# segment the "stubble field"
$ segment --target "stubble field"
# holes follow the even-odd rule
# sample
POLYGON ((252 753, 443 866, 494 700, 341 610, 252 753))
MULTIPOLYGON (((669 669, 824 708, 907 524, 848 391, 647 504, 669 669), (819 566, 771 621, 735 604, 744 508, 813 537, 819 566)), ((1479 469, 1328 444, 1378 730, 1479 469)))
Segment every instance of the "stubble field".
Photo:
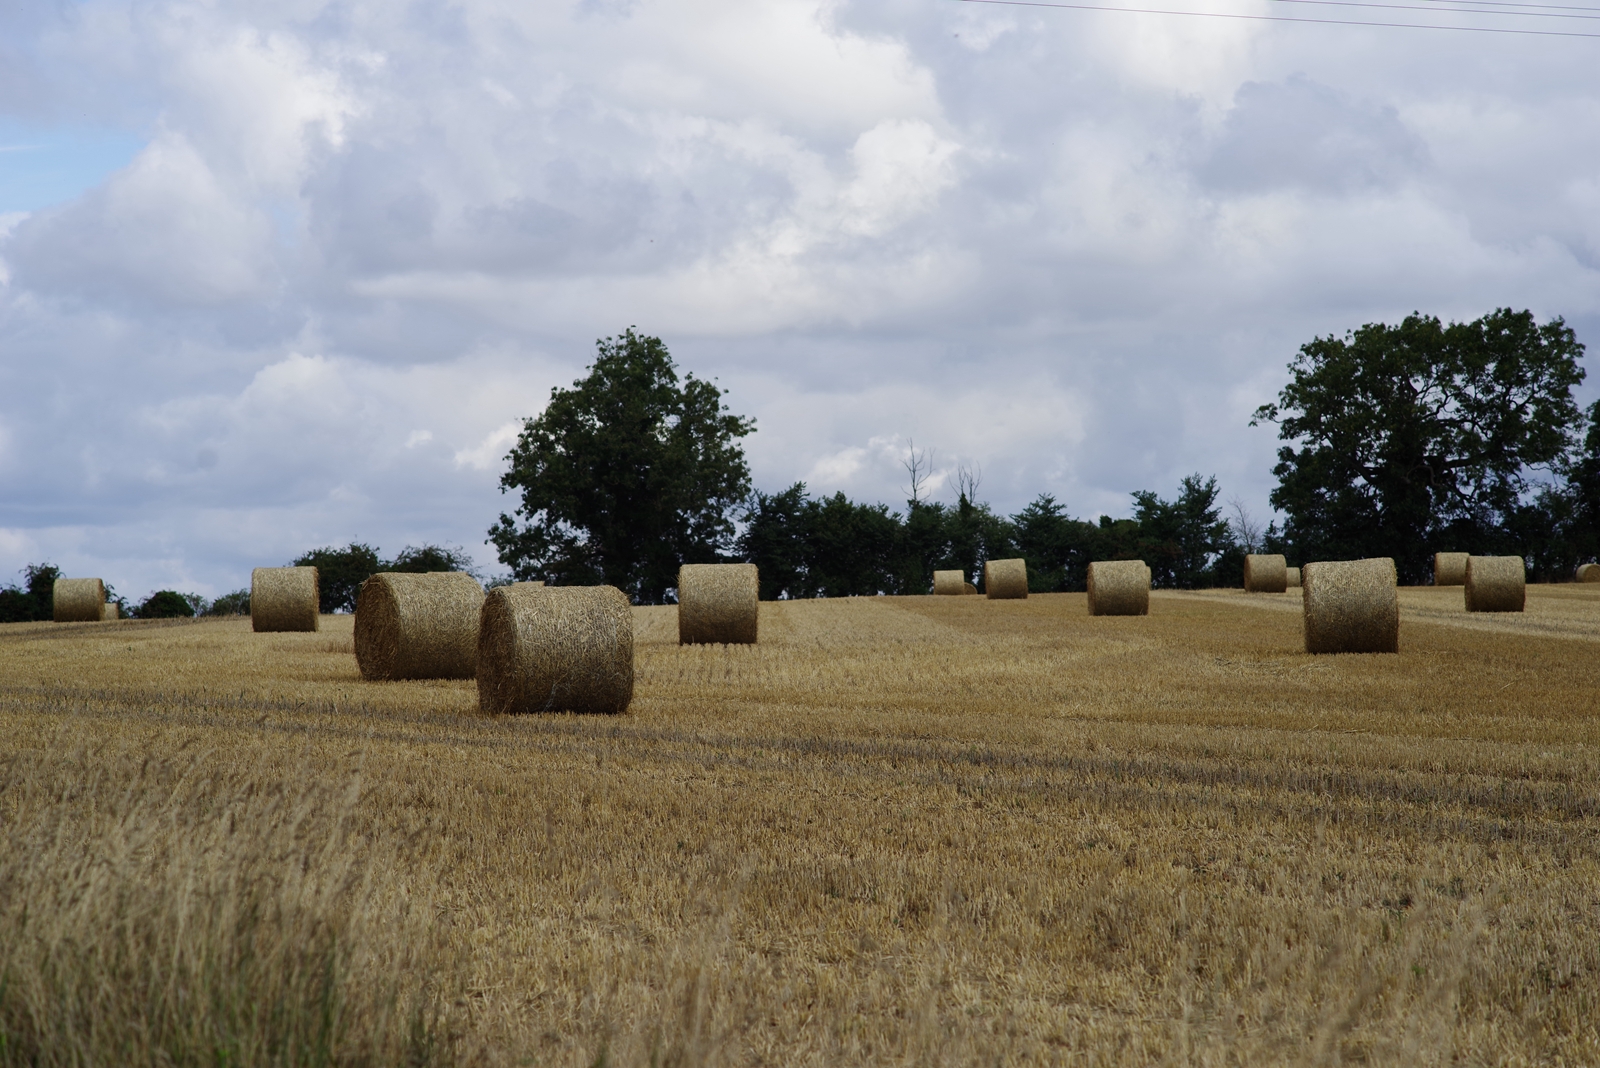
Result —
POLYGON ((1532 586, 1522 617, 1466 617, 1459 590, 1404 590, 1400 655, 1304 655, 1298 596, 1154 593, 1149 618, 1089 618, 1081 593, 992 602, 982 598, 881 598, 763 604, 758 647, 678 647, 673 607, 636 609, 636 700, 624 717, 481 717, 472 682, 362 684, 351 650, 351 617, 324 617, 321 633, 254 635, 247 620, 0 626, 0 1064, 1196 1064, 1600 1064, 1600 588, 1532 586))

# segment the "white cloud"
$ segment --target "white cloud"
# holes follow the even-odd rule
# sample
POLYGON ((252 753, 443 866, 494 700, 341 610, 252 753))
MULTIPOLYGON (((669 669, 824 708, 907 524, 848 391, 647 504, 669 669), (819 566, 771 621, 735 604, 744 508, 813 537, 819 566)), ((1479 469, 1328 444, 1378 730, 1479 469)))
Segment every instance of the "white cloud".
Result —
POLYGON ((516 441, 524 425, 522 421, 510 421, 496 428, 474 446, 457 450, 454 454, 454 462, 457 467, 465 467, 480 471, 486 471, 498 467, 505 455, 516 441))
POLYGON ((1078 514, 1125 513, 1130 489, 1171 490, 1197 469, 1264 512, 1275 440, 1245 425, 1304 340, 1417 308, 1465 318, 1508 303, 1570 318, 1585 339, 1600 322, 1600 149, 1580 136, 1600 115, 1588 53, 1556 42, 1389 32, 1101 13, 827 0, 693 0, 511 5, 475 0, 395 5, 89 0, 6 23, 31 64, 10 72, 0 106, 136 132, 146 148, 85 196, 0 223, 0 486, 8 506, 0 566, 33 552, 93 569, 134 592, 186 581, 204 593, 236 588, 253 562, 281 562, 315 544, 450 541, 485 557, 482 534, 505 504, 496 480, 521 425, 591 360, 593 339, 632 325, 665 338, 683 367, 718 380, 761 429, 746 442, 756 482, 900 503, 908 442, 937 449, 937 494, 960 463, 983 468, 983 494, 1008 511, 1047 490, 1078 514))

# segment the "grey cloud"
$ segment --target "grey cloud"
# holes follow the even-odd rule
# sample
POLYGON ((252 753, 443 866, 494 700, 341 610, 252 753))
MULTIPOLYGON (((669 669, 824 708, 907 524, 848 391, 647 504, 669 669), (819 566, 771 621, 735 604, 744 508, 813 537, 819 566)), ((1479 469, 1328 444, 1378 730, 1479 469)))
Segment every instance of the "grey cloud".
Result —
POLYGON ((1331 193, 1367 187, 1391 186, 1426 169, 1430 158, 1423 140, 1404 124, 1394 107, 1364 102, 1298 75, 1277 83, 1250 82, 1240 87, 1220 133, 1196 168, 1197 177, 1207 186, 1218 191, 1258 192, 1289 187, 1331 193))
POLYGON ((1600 154, 1569 131, 1597 102, 1591 74, 1575 53, 1499 52, 1518 76, 1487 84, 1471 74, 1481 43, 1443 40, 1422 56, 1359 30, 1337 40, 1254 26, 918 3, 680 3, 351 5, 313 0, 283 12, 243 3, 145 5, 133 20, 122 0, 88 0, 78 18, 22 26, 42 60, 0 84, 0 104, 16 113, 69 98, 98 122, 146 99, 153 149, 85 196, 22 221, 0 245, 10 283, 0 285, 0 575, 44 554, 136 590, 185 581, 212 593, 241 585, 250 565, 327 543, 452 541, 489 560, 482 533, 507 502, 495 489, 507 433, 593 357, 593 338, 633 325, 664 336, 681 365, 728 388, 731 406, 760 420, 749 448, 757 483, 900 501, 899 453, 909 438, 984 469, 986 495, 1007 511, 1048 490, 1079 514, 1126 513, 1130 489, 1164 491, 1198 468, 1265 511, 1275 439, 1245 424, 1305 339, 1420 308, 1463 318, 1509 302, 1592 327, 1600 320, 1592 214, 1600 154))

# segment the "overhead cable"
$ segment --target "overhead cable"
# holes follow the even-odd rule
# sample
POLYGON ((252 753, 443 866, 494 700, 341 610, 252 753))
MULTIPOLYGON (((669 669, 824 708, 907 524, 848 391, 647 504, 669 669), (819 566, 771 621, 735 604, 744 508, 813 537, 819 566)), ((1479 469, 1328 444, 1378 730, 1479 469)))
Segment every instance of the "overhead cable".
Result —
POLYGON ((1053 2, 1046 0, 954 0, 963 3, 1044 8, 1218 18, 1236 20, 1388 28, 1398 28, 1538 36, 1600 39, 1600 33, 1503 27, 1382 22, 1375 21, 1324 19, 1222 12, 1140 8, 1105 5, 1053 2))

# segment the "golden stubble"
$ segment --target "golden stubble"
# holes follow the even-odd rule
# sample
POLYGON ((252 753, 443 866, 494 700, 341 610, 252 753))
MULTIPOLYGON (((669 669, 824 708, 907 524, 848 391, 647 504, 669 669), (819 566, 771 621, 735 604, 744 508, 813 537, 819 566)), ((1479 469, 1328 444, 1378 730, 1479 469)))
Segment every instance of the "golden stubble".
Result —
MULTIPOLYGON (((1149 617, 1089 617, 1084 596, 867 598, 763 605, 758 646, 678 646, 674 608, 635 609, 635 701, 626 716, 482 717, 472 681, 361 683, 350 647, 350 617, 325 617, 317 634, 251 634, 248 620, 0 627, 0 817, 12 845, 46 824, 126 867, 99 812, 157 837, 212 795, 159 783, 220 782, 211 804, 267 827, 280 800, 308 827, 338 827, 341 851, 319 846, 301 866, 338 863, 361 873, 362 894, 337 900, 361 947, 346 979, 353 987, 427 992, 449 1059, 463 1063, 631 1064, 1042 1063, 1082 1064, 1595 1063, 1600 963, 1600 667, 1600 589, 1531 586, 1521 619, 1466 617, 1458 590, 1403 590, 1399 655, 1305 656, 1298 595, 1153 594, 1149 617)), ((355 999, 356 1046, 379 1049, 390 1018, 355 999)), ((51 864, 10 865, 31 880, 49 880, 51 864)))

